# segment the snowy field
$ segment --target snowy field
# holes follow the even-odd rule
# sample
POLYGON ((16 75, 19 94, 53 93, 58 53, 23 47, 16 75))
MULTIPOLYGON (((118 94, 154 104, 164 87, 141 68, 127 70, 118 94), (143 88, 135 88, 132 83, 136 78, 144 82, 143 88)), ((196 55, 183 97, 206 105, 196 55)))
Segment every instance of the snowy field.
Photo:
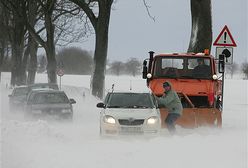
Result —
MULTIPOLYGON (((0 93, 1 117, 1 140, 0 167, 3 168, 135 168, 162 168, 247 168, 247 124, 248 102, 248 81, 239 79, 226 79, 225 84, 223 122, 223 129, 217 129, 203 128, 189 129, 177 128, 178 134, 171 137, 166 130, 162 130, 160 136, 156 137, 134 137, 128 136, 124 137, 102 138, 99 135, 99 115, 100 109, 96 108, 96 103, 101 102, 89 94, 89 86, 90 76, 84 76, 66 75, 62 77, 62 89, 67 93, 70 98, 74 98, 77 102, 74 106, 74 119, 72 123, 63 122, 63 123, 47 121, 25 121, 21 112, 13 113, 9 112, 8 107, 8 95, 12 91, 7 87, 10 77, 9 73, 2 73, 0 93)), ((131 87, 133 90, 140 89, 145 89, 145 81, 139 77, 133 77, 123 76, 119 77, 111 76, 106 76, 106 90, 110 89, 112 84, 119 87, 117 88, 127 89, 131 87)), ((38 74, 36 82, 46 82, 46 75, 38 74)))

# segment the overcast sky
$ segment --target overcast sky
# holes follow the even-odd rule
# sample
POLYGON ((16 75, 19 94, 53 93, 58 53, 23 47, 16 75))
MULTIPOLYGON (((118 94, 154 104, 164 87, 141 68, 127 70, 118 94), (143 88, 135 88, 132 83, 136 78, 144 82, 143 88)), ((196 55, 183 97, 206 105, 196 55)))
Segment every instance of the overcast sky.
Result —
MULTIPOLYGON (((146 0, 150 7, 150 14, 155 17, 155 22, 151 19, 149 17, 145 8, 142 0, 118 0, 113 6, 110 24, 109 37, 108 60, 112 61, 117 60, 125 61, 132 57, 142 60, 148 57, 148 51, 152 50, 156 53, 186 52, 188 47, 191 33, 191 23, 190 0, 146 0)), ((233 51, 234 62, 240 63, 247 59, 248 52, 247 47, 247 40, 248 36, 247 29, 248 16, 247 11, 247 0, 212 0, 212 9, 213 43, 225 25, 227 25, 237 45, 233 51)), ((76 44, 83 49, 94 50, 94 34, 87 41, 81 44, 76 44)), ((215 56, 215 47, 212 47, 211 53, 215 56)))

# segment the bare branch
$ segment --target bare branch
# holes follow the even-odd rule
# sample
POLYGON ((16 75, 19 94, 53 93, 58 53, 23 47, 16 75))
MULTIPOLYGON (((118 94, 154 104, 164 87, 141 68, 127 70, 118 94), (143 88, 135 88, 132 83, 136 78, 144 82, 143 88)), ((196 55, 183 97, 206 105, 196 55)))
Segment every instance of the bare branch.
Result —
POLYGON ((85 1, 77 0, 69 0, 73 2, 83 9, 84 12, 86 13, 90 20, 94 28, 95 27, 96 29, 97 23, 97 19, 93 12, 90 8, 89 6, 90 4, 88 3, 92 2, 90 0, 87 4, 85 1))
POLYGON ((151 15, 150 10, 149 12, 149 8, 150 8, 152 7, 148 5, 146 1, 147 0, 143 0, 144 5, 146 8, 147 13, 150 18, 155 22, 155 17, 151 15))

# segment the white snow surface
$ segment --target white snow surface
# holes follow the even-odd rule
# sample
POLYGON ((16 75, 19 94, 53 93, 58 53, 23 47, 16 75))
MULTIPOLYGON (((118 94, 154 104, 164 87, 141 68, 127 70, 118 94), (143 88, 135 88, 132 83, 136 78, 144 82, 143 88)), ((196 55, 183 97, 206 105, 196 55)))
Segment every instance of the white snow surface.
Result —
MULTIPOLYGON (((164 167, 169 168, 247 168, 247 124, 248 102, 248 81, 240 79, 225 79, 225 86, 224 99, 223 126, 221 129, 204 127, 193 129, 185 129, 177 126, 177 134, 173 136, 169 135, 166 129, 162 130, 160 135, 155 137, 131 136, 121 136, 104 138, 99 136, 99 117, 100 109, 96 108, 96 104, 101 101, 90 95, 90 76, 64 75, 62 78, 62 89, 67 93, 70 98, 74 98, 77 102, 74 106, 74 117, 73 122, 61 122, 38 120, 40 121, 25 121, 21 112, 9 112, 8 107, 8 95, 11 91, 8 86, 10 79, 10 73, 2 73, 0 95, 1 109, 1 145, 0 162, 1 168, 125 168, 129 167, 148 168, 164 167)), ((106 90, 111 89, 112 84, 121 89, 127 89, 138 90, 146 89, 145 82, 141 77, 117 76, 106 76, 106 90)), ((47 82, 46 74, 38 74, 36 82, 47 82)))

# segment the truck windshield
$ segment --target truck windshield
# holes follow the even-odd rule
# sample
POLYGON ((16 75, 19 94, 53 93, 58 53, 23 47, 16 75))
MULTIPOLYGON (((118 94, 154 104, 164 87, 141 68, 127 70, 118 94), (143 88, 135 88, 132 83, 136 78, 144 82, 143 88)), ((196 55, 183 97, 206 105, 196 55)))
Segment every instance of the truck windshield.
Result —
POLYGON ((158 57, 155 59, 154 66, 154 71, 153 76, 157 78, 179 78, 198 79, 212 79, 212 77, 211 62, 209 58, 195 57, 167 57, 158 57))

